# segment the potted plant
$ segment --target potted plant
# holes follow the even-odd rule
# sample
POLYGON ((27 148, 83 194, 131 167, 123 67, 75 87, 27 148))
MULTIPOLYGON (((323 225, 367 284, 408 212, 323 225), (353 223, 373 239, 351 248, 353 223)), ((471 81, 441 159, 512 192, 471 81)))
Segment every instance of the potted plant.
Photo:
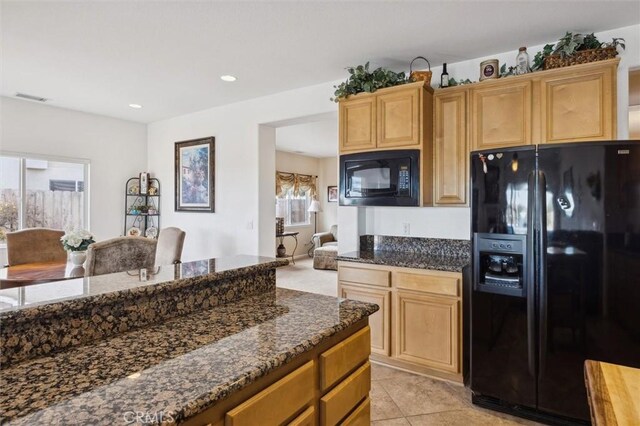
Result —
POLYGON ((71 261, 75 266, 81 266, 86 259, 86 251, 89 245, 95 242, 94 236, 86 230, 77 229, 79 230, 68 231, 60 238, 64 249, 69 253, 71 261))
POLYGON ((391 87, 404 84, 408 81, 404 72, 397 73, 393 71, 379 67, 372 71, 369 70, 369 61, 365 65, 346 68, 350 75, 346 81, 335 87, 334 97, 330 99, 336 102, 350 95, 365 92, 372 93, 381 88, 391 87))
POLYGON ((543 69, 551 69, 609 59, 615 58, 618 54, 617 47, 625 48, 625 40, 621 38, 613 38, 611 42, 600 42, 594 34, 584 34, 567 32, 555 45, 546 45, 543 50, 536 55, 534 59, 534 69, 539 69, 539 65, 541 61, 543 69))

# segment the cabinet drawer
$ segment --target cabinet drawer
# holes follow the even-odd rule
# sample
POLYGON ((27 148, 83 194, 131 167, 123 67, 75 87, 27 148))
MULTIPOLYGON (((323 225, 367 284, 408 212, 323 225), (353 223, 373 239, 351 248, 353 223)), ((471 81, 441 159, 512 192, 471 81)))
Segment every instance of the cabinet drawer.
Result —
POLYGON ((343 281, 380 286, 389 287, 390 285, 390 271, 386 270, 371 269, 350 267, 348 266, 339 266, 339 280, 343 281))
POLYGON ((316 415, 315 408, 312 406, 308 408, 301 414, 288 424, 288 426, 316 426, 317 422, 316 421, 316 415))
POLYGON ((225 420, 226 426, 238 426, 245 425, 250 426, 258 424, 282 424, 312 400, 314 396, 314 384, 315 370, 314 361, 310 361, 304 365, 251 398, 227 413, 225 420))
POLYGON ((335 425, 341 420, 368 395, 371 385, 371 371, 370 364, 368 361, 331 391, 321 398, 320 402, 321 426, 335 425))
POLYGON ((350 337, 320 355, 319 361, 320 373, 320 382, 321 390, 324 391, 337 382, 362 363, 367 360, 370 354, 371 342, 370 326, 367 326, 350 337))
POLYGON ((459 284, 460 280, 457 278, 432 275, 424 275, 420 274, 399 272, 395 276, 395 283, 397 288, 402 289, 413 290, 456 297, 459 296, 459 284))
POLYGON ((370 399, 368 396, 345 420, 342 424, 344 426, 369 426, 371 423, 370 417, 371 405, 370 399))

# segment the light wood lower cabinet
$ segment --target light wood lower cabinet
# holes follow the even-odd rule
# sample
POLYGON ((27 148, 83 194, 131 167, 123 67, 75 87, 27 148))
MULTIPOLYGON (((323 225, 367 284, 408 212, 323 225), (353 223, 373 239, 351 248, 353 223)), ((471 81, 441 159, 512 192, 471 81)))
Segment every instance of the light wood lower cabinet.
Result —
POLYGON ((462 382, 462 275, 458 273, 355 263, 341 261, 338 266, 339 284, 339 292, 342 297, 374 303, 380 305, 380 310, 370 318, 371 332, 371 358, 376 361, 418 372, 446 378, 457 382, 462 382), (377 285, 361 283, 356 284, 342 280, 346 269, 349 276, 360 276, 377 277, 383 274, 390 274, 390 287, 382 288, 377 285), (355 274, 358 269, 361 273, 355 274))
POLYGON ((460 372, 459 367, 459 344, 460 336, 459 323, 460 311, 459 307, 460 303, 456 298, 440 297, 399 290, 396 294, 395 305, 397 331, 396 340, 396 358, 456 374, 460 372))
POLYGON ((377 304, 380 308, 378 311, 369 317, 369 322, 371 330, 371 352, 387 356, 391 355, 390 328, 391 296, 391 291, 385 289, 373 288, 363 285, 355 285, 345 281, 340 281, 340 297, 348 299, 377 304))
POLYGON ((225 424, 229 426, 235 426, 263 424, 281 424, 298 411, 310 403, 314 396, 314 386, 309 385, 314 382, 316 374, 315 361, 310 361, 304 365, 227 413, 225 424))
POLYGON ((303 354, 241 390, 220 401, 210 408, 185 420, 183 425, 244 426, 266 425, 315 426, 332 426, 337 424, 364 425, 370 423, 370 407, 368 397, 371 386, 370 347, 370 331, 366 319, 333 336, 310 351, 303 354))
POLYGON ((316 412, 315 408, 312 406, 309 407, 301 414, 288 424, 288 426, 317 426, 316 412))

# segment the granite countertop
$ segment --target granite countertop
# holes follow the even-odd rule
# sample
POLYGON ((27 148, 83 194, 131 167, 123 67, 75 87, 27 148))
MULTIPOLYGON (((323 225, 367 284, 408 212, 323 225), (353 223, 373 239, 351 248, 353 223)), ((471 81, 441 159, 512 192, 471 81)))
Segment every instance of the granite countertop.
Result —
POLYGON ((132 331, 51 355, 27 360, 0 370, 0 423, 28 425, 37 424, 124 424, 133 411, 147 413, 169 424, 175 423, 199 412, 314 347, 324 340, 377 311, 378 307, 372 304, 278 288, 271 291, 132 331))
POLYGON ((153 292, 169 288, 176 289, 189 286, 199 279, 213 280, 229 278, 289 264, 287 260, 248 255, 232 256, 186 262, 175 265, 164 265, 149 269, 145 279, 138 270, 61 281, 57 281, 0 290, 0 320, 16 315, 19 311, 21 315, 27 315, 27 311, 38 310, 40 314, 81 307, 90 302, 106 302, 120 299, 124 296, 144 295, 149 297, 153 292))
POLYGON ((449 256, 440 254, 432 254, 416 252, 395 251, 385 250, 375 250, 373 251, 358 251, 342 253, 337 256, 337 261, 343 261, 392 266, 454 272, 462 272, 462 269, 470 263, 470 259, 467 257, 449 256))

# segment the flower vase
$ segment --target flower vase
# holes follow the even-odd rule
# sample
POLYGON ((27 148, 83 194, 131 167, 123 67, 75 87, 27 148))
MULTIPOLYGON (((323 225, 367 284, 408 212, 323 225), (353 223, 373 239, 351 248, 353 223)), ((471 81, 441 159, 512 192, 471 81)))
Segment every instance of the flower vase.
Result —
POLYGON ((70 259, 72 264, 76 266, 82 266, 84 263, 86 259, 86 251, 71 251, 70 254, 70 259))

